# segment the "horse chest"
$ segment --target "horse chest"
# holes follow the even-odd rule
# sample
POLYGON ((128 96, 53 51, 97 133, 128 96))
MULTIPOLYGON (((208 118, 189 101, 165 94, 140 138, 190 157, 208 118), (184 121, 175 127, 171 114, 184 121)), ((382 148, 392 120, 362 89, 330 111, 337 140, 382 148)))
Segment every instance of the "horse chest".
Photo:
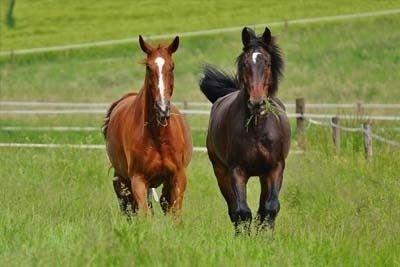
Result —
POLYGON ((277 156, 280 150, 280 142, 279 135, 273 131, 271 132, 264 132, 260 134, 252 135, 243 138, 238 151, 238 159, 239 164, 246 168, 250 174, 254 175, 258 175, 264 172, 268 171, 269 167, 273 165, 278 161, 277 156))
POLYGON ((177 167, 176 160, 175 156, 170 152, 172 151, 168 145, 163 145, 160 147, 151 147, 146 150, 145 156, 143 159, 143 164, 141 164, 146 171, 150 171, 156 175, 163 175, 173 173, 175 172, 177 167))

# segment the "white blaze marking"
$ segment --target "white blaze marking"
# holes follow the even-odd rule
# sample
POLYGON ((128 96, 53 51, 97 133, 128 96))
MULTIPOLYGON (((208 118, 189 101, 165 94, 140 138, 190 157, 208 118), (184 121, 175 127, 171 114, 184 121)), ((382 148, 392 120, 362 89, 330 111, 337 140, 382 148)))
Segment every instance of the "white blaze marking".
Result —
POLYGON ((257 56, 261 54, 260 52, 254 52, 252 55, 252 60, 255 65, 257 57, 257 56))
POLYGON ((159 80, 158 87, 160 92, 161 102, 161 109, 164 110, 166 109, 164 92, 165 88, 164 83, 162 71, 165 60, 161 57, 157 57, 155 60, 156 65, 157 63, 159 75, 159 80))

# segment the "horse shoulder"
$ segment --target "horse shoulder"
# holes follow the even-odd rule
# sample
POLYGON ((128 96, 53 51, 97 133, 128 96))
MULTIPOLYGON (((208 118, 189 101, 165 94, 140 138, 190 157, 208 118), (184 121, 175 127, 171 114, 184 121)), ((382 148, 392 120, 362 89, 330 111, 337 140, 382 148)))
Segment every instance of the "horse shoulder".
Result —
POLYGON ((134 119, 130 116, 133 116, 132 108, 137 97, 137 93, 130 93, 125 95, 121 98, 113 103, 113 108, 110 113, 109 118, 107 133, 107 153, 111 162, 113 166, 126 172, 126 170, 130 164, 130 160, 132 156, 131 149, 131 142, 132 134, 131 132, 133 128, 131 123, 126 123, 130 120, 134 119))
POLYGON ((213 105, 212 110, 210 115, 209 128, 207 136, 207 149, 217 156, 220 161, 225 163, 230 159, 229 151, 232 146, 231 141, 237 138, 240 138, 232 128, 232 127, 236 127, 239 122, 243 120, 240 110, 234 110, 235 108, 234 102, 239 92, 240 91, 236 91, 218 99, 213 105))
POLYGON ((180 159, 179 161, 186 167, 189 163, 191 159, 192 155, 193 148, 192 139, 189 127, 184 117, 175 106, 171 106, 171 112, 172 116, 170 118, 170 124, 171 130, 167 139, 168 140, 167 145, 168 148, 165 150, 168 152, 173 151, 180 159))

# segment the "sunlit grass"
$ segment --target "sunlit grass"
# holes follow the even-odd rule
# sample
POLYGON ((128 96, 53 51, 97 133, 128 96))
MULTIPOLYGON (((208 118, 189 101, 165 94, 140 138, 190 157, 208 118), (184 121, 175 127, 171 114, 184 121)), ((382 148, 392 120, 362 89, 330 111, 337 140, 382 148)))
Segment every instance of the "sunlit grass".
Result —
MULTIPOLYGON (((393 103, 400 99, 398 87, 400 83, 397 71, 400 67, 399 51, 400 36, 396 30, 400 20, 399 14, 385 17, 370 18, 340 22, 304 25, 294 25, 287 27, 272 27, 273 34, 278 36, 278 42, 282 48, 286 64, 284 75, 278 94, 285 102, 293 103, 296 97, 305 97, 308 102, 386 102, 393 103)), ((35 55, 28 55, 11 59, 7 57, 0 60, 1 68, 1 99, 15 99, 53 101, 107 101, 118 98, 126 92, 141 89, 144 77, 144 67, 139 64, 144 56, 136 42, 132 44, 35 55)), ((215 35, 181 38, 181 46, 175 56, 175 81, 174 100, 205 101, 197 86, 201 71, 201 66, 207 62, 218 66, 229 72, 234 70, 236 57, 241 51, 240 32, 233 32, 215 35)))
MULTIPOLYGON (((206 153, 195 153, 188 171, 188 183, 182 216, 178 222, 163 214, 158 204, 154 202, 154 216, 136 217, 129 223, 120 213, 112 187, 112 172, 104 150, 27 148, 0 148, 0 266, 356 266, 400 266, 400 234, 400 154, 398 149, 373 140, 373 161, 365 160, 362 134, 341 132, 341 150, 338 154, 333 147, 330 127, 307 126, 305 154, 289 154, 280 198, 281 208, 274 232, 235 237, 225 203, 220 193, 206 153)), ((146 35, 259 23, 270 21, 379 10, 400 7, 400 1, 350 1, 232 2, 188 2, 172 1, 165 3, 138 1, 127 6, 126 1, 41 1, 17 1, 14 15, 16 25, 11 31, 1 25, 1 50, 5 50, 129 37, 142 33, 146 35)), ((336 22, 271 28, 283 51, 286 62, 285 75, 278 94, 286 103, 294 103, 295 97, 305 97, 307 103, 364 102, 396 103, 400 102, 400 56, 399 15, 336 22)), ((127 91, 138 90, 143 82, 144 68, 139 63, 144 56, 135 42, 131 44, 33 55, 0 58, 0 100, 84 101, 109 103, 127 91)), ((176 55, 174 100, 205 101, 197 86, 202 64, 208 62, 233 72, 235 59, 241 50, 240 31, 215 35, 181 38, 181 45, 176 55)), ((98 131, 85 132, 25 131, 0 131, 0 143, 105 144, 100 130, 104 115, 1 115, 0 126, 65 126, 98 127, 98 131)), ((208 116, 187 116, 195 146, 205 146, 205 129, 208 123, 208 116)), ((392 140, 400 140, 400 126, 398 122, 373 122, 373 132, 392 140)), ((252 178, 248 185, 248 201, 254 215, 257 209, 260 188, 258 178, 252 178)), ((313 113, 354 114, 354 110, 307 110, 313 113)), ((361 121, 354 119, 340 122, 346 127, 360 127, 361 121)), ((292 150, 298 150, 294 123, 292 119, 292 150)), ((366 114, 395 114, 396 110, 372 110, 366 114)), ((6 1, 1 1, 0 8, 3 13, 6 1)))
POLYGON ((2 21, 1 33, 2 39, 1 50, 6 50, 78 43, 133 37, 139 34, 149 35, 200 30, 213 28, 230 27, 238 25, 250 25, 283 20, 344 14, 373 11, 395 8, 400 6, 398 1, 367 1, 355 0, 350 2, 342 0, 337 0, 328 2, 312 1, 261 1, 244 3, 240 1, 208 1, 204 2, 175 0, 166 2, 160 1, 145 1, 127 2, 122 0, 106 1, 80 1, 76 0, 58 1, 38 0, 40 1, 16 1, 14 12, 15 24, 12 30, 4 26, 7 1, 0 2, 0 6, 2 21))
MULTIPOLYGON (((396 207, 400 201, 398 172, 400 159, 399 154, 386 146, 376 145, 373 162, 366 162, 362 152, 345 147, 340 155, 335 154, 329 142, 329 131, 310 128, 308 134, 309 150, 303 155, 289 155, 281 197, 282 207, 274 234, 243 236, 235 239, 223 199, 218 190, 211 166, 205 154, 196 153, 188 171, 189 178, 182 217, 179 223, 175 223, 168 217, 163 216, 159 207, 155 204, 155 215, 148 218, 135 218, 130 224, 120 215, 112 187, 107 160, 103 151, 88 151, 39 149, 16 149, 2 148, 3 163, 0 172, 2 182, 1 193, 2 212, 0 218, 0 229, 1 265, 164 265, 235 265, 242 264, 254 266, 268 265, 397 265, 400 259, 396 252, 400 249, 398 241, 400 214, 396 207)), ((257 207, 259 188, 257 179, 253 178, 249 183, 248 194, 250 206, 254 214, 257 207)))

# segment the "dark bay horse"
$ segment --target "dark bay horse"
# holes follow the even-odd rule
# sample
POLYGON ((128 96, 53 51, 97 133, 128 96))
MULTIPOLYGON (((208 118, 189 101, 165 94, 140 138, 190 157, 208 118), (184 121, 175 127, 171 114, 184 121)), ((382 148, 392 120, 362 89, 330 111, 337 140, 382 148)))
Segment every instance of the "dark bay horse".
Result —
POLYGON ((281 188, 286 158, 288 154, 290 145, 290 127, 283 104, 276 97, 278 82, 282 74, 283 62, 280 51, 269 29, 265 28, 264 34, 258 38, 253 30, 245 27, 242 32, 243 51, 237 59, 237 75, 233 77, 207 65, 204 70, 204 76, 200 81, 200 88, 205 95, 213 104, 210 117, 207 139, 207 148, 209 157, 213 166, 220 190, 227 203, 229 215, 237 230, 241 223, 248 227, 252 219, 251 211, 246 200, 246 185, 250 176, 258 176, 261 184, 261 192, 259 201, 258 218, 261 228, 274 226, 275 219, 280 209, 278 197, 281 188))
POLYGON ((103 133, 106 140, 106 148, 108 156, 115 172, 115 177, 113 182, 114 188, 122 210, 127 214, 136 213, 140 210, 146 213, 148 209, 148 189, 163 184, 162 194, 160 200, 161 207, 165 213, 171 211, 174 215, 180 211, 186 186, 186 168, 191 160, 192 148, 192 142, 188 127, 183 117, 170 101, 173 91, 174 83, 173 74, 174 64, 171 56, 178 48, 180 42, 177 36, 170 45, 160 45, 153 47, 147 43, 139 36, 140 47, 147 55, 145 62, 146 72, 143 88, 137 93, 129 93, 113 103, 107 113, 106 120, 103 127, 103 133))

